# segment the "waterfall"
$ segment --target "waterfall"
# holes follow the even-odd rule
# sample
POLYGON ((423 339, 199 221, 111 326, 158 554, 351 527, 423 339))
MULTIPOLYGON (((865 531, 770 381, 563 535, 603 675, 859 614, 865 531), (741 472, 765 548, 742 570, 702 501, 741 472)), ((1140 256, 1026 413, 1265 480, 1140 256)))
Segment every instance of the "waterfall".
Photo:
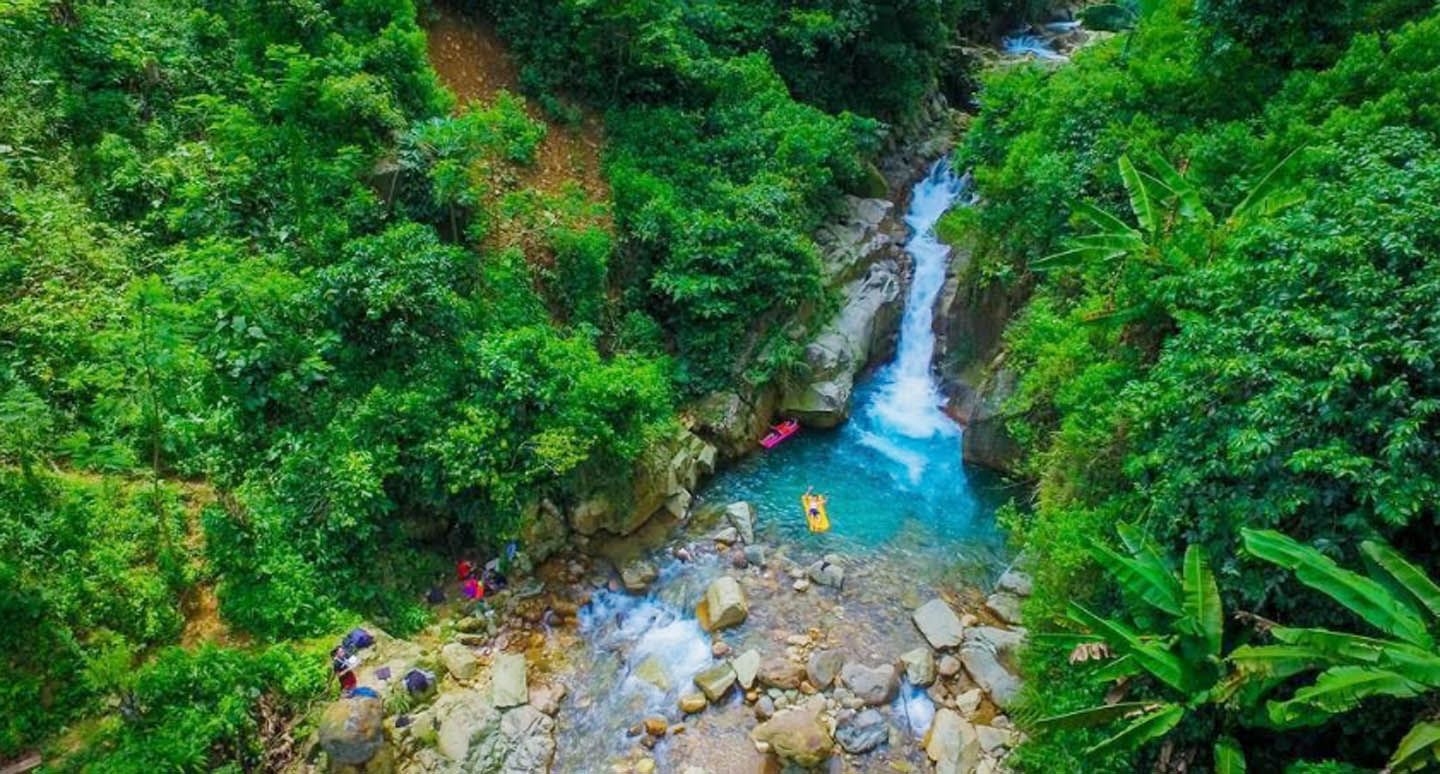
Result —
POLYGON ((934 227, 939 218, 969 189, 969 175, 956 176, 950 168, 947 159, 943 158, 935 163, 927 177, 914 187, 906 221, 913 233, 903 248, 912 258, 914 267, 912 280, 903 314, 895 360, 876 377, 880 387, 868 409, 879 425, 877 429, 919 439, 958 434, 959 429, 941 409, 944 402, 932 365, 935 347, 934 318, 935 303, 945 282, 950 249, 935 236, 934 227))

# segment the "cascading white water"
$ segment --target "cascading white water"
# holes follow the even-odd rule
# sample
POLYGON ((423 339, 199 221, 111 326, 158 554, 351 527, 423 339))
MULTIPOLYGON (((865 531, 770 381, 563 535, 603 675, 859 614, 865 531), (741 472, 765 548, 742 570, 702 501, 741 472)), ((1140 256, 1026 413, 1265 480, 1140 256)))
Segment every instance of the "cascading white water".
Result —
POLYGON ((947 159, 942 158, 932 168, 925 180, 914 187, 906 221, 913 233, 904 248, 914 261, 912 281, 903 314, 896 358, 877 378, 881 386, 868 410, 878 421, 879 429, 918 439, 959 433, 958 426, 940 409, 944 402, 932 368, 935 347, 934 306, 945 280, 950 249, 935 236, 934 227, 938 220, 969 188, 969 175, 956 176, 950 168, 947 159))

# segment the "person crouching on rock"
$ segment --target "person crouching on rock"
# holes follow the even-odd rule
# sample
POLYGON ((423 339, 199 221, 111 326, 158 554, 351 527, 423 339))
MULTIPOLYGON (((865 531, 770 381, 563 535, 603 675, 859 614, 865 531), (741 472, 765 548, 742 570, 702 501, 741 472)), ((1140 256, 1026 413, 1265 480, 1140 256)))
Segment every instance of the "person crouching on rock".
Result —
POLYGON ((358 657, 350 655, 343 646, 338 646, 331 651, 333 671, 339 681, 342 695, 346 695, 356 687, 357 679, 354 669, 358 664, 358 657))

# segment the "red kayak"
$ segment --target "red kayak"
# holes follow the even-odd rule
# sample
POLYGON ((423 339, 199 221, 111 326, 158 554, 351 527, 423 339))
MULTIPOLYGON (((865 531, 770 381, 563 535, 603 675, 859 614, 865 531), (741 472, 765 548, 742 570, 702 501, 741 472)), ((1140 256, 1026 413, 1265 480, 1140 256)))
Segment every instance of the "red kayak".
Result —
POLYGON ((792 419, 772 427, 770 432, 760 441, 760 445, 765 448, 769 449, 774 447, 786 439, 797 433, 800 427, 798 421, 792 419))

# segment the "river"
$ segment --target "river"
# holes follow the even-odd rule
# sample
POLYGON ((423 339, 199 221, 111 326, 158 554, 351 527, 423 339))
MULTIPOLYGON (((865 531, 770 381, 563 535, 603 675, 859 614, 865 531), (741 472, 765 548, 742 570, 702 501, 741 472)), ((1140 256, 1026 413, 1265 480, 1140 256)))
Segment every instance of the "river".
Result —
MULTIPOLYGON (((688 728, 646 752, 627 731, 649 713, 681 721, 675 700, 693 690, 691 678, 712 663, 712 636, 702 630, 693 612, 708 583, 722 572, 738 575, 751 604, 747 621, 717 636, 737 654, 754 647, 763 656, 783 654, 791 637, 804 636, 870 664, 884 663, 924 642, 909 619, 909 611, 930 597, 946 596, 960 608, 980 612, 980 599, 1004 562, 1003 539, 992 518, 1001 494, 999 480, 961 463, 960 430, 946 414, 932 364, 934 355, 933 308, 945 280, 949 251, 932 233, 936 221, 950 207, 968 197, 968 178, 954 174, 942 159, 913 189, 906 221, 912 232, 905 249, 915 263, 895 357, 856 389, 851 420, 833 431, 804 431, 770 451, 758 452, 717 475, 699 494, 691 524, 652 556, 661 574, 645 597, 601 589, 580 612, 580 652, 571 653, 567 681, 573 694, 558 721, 556 772, 622 771, 641 757, 653 755, 660 771, 681 771, 690 764, 712 771, 759 771, 766 765, 746 737, 755 722, 738 691, 723 705, 683 719, 688 728), (730 551, 718 550, 711 540, 720 507, 741 499, 756 506, 756 542, 771 549, 766 564, 735 570, 730 551), (842 591, 815 586, 798 592, 786 571, 828 554, 837 555, 847 574, 842 591), (830 532, 809 533, 797 498, 809 485, 829 496, 830 532), (681 562, 673 553, 682 545, 691 559, 681 562)), ((856 771, 880 770, 886 761, 921 764, 920 742, 935 708, 923 692, 906 684, 888 714, 898 737, 862 759, 856 771)))

